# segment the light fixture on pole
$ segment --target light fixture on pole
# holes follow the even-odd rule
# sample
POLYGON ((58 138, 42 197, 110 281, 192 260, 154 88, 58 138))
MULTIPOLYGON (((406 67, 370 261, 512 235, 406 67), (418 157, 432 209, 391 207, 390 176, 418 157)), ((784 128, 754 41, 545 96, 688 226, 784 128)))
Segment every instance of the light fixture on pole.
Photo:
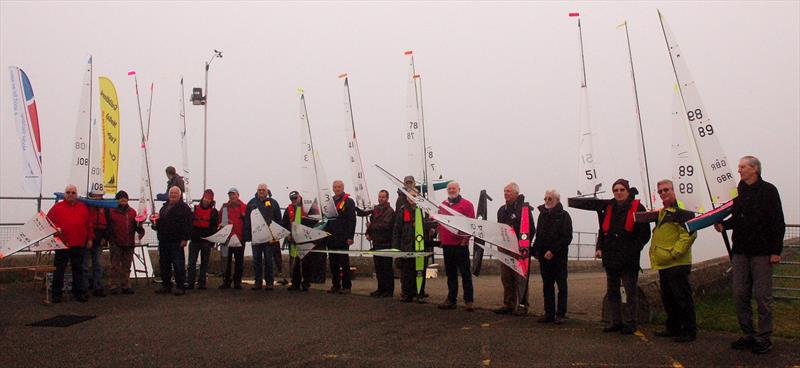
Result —
POLYGON ((198 87, 193 88, 191 99, 193 105, 200 105, 204 106, 204 138, 203 151, 204 149, 203 158, 203 190, 207 189, 207 105, 208 83, 208 73, 211 62, 217 57, 222 58, 222 51, 214 49, 212 57, 205 64, 205 95, 203 95, 203 89, 198 87))

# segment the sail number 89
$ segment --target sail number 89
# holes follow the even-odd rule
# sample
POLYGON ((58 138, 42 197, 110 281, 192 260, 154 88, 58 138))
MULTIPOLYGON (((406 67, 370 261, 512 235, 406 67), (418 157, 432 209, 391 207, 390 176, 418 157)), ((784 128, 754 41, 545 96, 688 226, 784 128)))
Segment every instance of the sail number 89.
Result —
POLYGON ((713 125, 709 124, 705 126, 700 126, 697 128, 698 132, 699 137, 705 137, 706 135, 710 135, 709 136, 714 134, 714 132, 713 125))
POLYGON ((681 165, 678 169, 680 178, 681 177, 686 176, 693 176, 693 167, 694 166, 690 165, 685 166, 681 165))

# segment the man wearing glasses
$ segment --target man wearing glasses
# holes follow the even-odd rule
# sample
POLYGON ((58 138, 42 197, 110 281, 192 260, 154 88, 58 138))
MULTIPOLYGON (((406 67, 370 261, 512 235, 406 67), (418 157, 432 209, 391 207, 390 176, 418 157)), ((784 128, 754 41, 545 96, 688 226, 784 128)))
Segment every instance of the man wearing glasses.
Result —
POLYGON ((538 207, 539 213, 535 239, 533 244, 534 254, 539 261, 543 287, 545 315, 538 320, 539 323, 546 323, 563 324, 567 308, 567 297, 568 293, 567 276, 569 245, 572 240, 572 221, 569 213, 564 210, 560 200, 560 195, 555 189, 545 191, 544 203, 538 207), (556 306, 555 285, 558 285, 558 302, 556 306))
POLYGON ((64 278, 67 262, 71 263, 72 275, 72 292, 78 302, 86 302, 87 299, 83 281, 83 250, 93 238, 92 226, 90 220, 88 207, 84 203, 77 201, 77 187, 71 184, 66 186, 64 200, 55 204, 48 212, 47 216, 57 229, 57 235, 68 248, 55 251, 54 264, 56 269, 53 275, 51 302, 56 303, 61 302, 64 278))
POLYGON ((658 182, 657 186, 659 194, 664 206, 658 213, 658 218, 652 233, 652 239, 649 253, 652 269, 658 270, 662 300, 667 317, 665 325, 665 330, 656 332, 654 336, 663 337, 673 337, 675 342, 690 342, 695 340, 696 336, 695 310, 693 301, 691 284, 689 283, 692 261, 691 247, 698 234, 688 232, 684 223, 695 216, 692 212, 678 208, 672 180, 665 179, 658 182))

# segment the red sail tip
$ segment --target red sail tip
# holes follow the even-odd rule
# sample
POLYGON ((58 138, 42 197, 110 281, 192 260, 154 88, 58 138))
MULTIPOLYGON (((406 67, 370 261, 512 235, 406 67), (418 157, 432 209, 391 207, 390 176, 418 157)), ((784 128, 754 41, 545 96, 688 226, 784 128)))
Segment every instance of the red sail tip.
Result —
POLYGON ((413 50, 407 50, 409 51, 405 51, 404 54, 405 55, 411 55, 413 54, 413 50))
POLYGON ((129 76, 134 75, 136 75, 136 72, 134 71, 129 71, 128 74, 129 76))
POLYGON ((348 76, 348 74, 346 73, 341 73, 343 74, 339 74, 338 77, 339 78, 344 78, 348 76))
POLYGON ((577 12, 570 12, 569 15, 569 17, 578 17, 579 15, 579 13, 577 12))
POLYGON ((421 77, 419 76, 421 75, 417 74, 413 76, 413 79, 418 79, 421 77))

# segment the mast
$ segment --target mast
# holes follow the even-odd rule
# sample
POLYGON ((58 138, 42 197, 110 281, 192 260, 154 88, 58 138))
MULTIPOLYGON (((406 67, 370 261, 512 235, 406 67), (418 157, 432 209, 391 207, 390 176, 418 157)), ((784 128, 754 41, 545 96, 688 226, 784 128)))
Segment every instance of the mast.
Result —
POLYGON ((89 125, 89 132, 87 142, 87 165, 86 179, 87 186, 86 191, 87 197, 91 192, 91 166, 92 168, 91 160, 92 156, 91 152, 92 142, 92 120, 91 116, 93 112, 92 91, 93 61, 90 55, 89 82, 89 121, 87 122, 89 125))
POLYGON ((420 130, 422 138, 422 163, 423 168, 422 175, 421 192, 425 198, 427 198, 432 195, 433 189, 432 178, 429 177, 428 172, 428 168, 427 145, 424 118, 424 111, 422 105, 422 84, 421 76, 416 71, 413 50, 406 51, 406 55, 410 55, 411 76, 413 81, 417 113, 420 126, 420 130), (423 182, 426 187, 424 191, 422 187, 423 182))
POLYGON ((649 168, 647 160, 647 156, 643 130, 643 126, 641 116, 639 99, 631 48, 627 22, 626 20, 621 26, 624 26, 629 59, 631 76, 635 103, 635 113, 639 129, 638 134, 640 142, 639 146, 642 162, 644 166, 644 179, 642 184, 646 184, 647 190, 646 201, 648 210, 653 210, 653 204, 652 197, 653 193, 649 173, 649 168))
POLYGON ((182 159, 182 170, 185 189, 184 191, 185 197, 185 202, 189 205, 193 204, 190 192, 190 172, 188 162, 188 152, 187 131, 185 115, 185 93, 183 77, 180 78, 180 112, 179 116, 181 121, 181 129, 180 133, 181 137, 182 159))
POLYGON ((354 175, 354 191, 357 206, 360 202, 361 207, 366 210, 372 207, 363 167, 360 149, 358 145, 354 120, 354 115, 352 107, 352 102, 349 85, 349 78, 346 72, 338 77, 344 78, 344 83, 346 98, 345 105, 346 119, 349 119, 351 131, 348 138, 350 140, 349 145, 349 149, 351 157, 351 170, 355 171, 350 173, 354 175))
MULTIPOLYGON (((151 206, 151 214, 155 214, 155 205, 153 200, 151 176, 150 172, 148 151, 147 148, 147 144, 149 132, 149 119, 147 129, 145 129, 142 117, 140 98, 138 87, 138 79, 134 70, 127 74, 134 76, 136 96, 137 98, 137 107, 140 123, 140 128, 142 135, 142 148, 144 153, 145 167, 151 206)), ((151 85, 151 104, 152 102, 152 83, 151 85)))

